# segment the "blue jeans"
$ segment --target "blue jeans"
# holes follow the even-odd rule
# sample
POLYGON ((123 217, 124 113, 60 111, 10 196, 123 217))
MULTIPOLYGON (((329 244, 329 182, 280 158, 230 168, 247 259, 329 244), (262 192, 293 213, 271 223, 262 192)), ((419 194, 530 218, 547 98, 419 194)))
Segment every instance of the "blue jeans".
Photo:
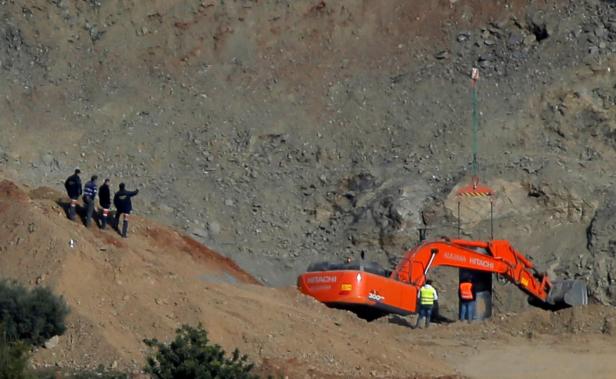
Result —
POLYGON ((415 328, 418 328, 420 325, 420 321, 425 318, 425 326, 427 327, 429 326, 432 313, 432 306, 427 306, 421 305, 419 311, 419 315, 416 323, 415 328))
POLYGON ((467 320, 469 321, 474 320, 475 316, 475 307, 476 303, 474 299, 470 301, 461 301, 460 308, 460 320, 467 320))

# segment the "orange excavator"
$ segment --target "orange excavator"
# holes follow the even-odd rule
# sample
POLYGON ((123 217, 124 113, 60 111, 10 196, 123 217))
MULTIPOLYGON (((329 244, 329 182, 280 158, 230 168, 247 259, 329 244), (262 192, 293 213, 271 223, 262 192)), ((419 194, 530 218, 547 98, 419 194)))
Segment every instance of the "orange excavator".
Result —
MULTIPOLYGON (((363 252, 361 262, 349 262, 341 264, 322 262, 311 265, 306 273, 299 276, 297 285, 300 291, 330 306, 351 310, 363 318, 372 319, 391 313, 404 315, 418 312, 417 293, 428 277, 430 269, 439 266, 448 266, 461 269, 496 274, 499 279, 513 283, 529 295, 529 302, 542 308, 553 309, 588 304, 586 283, 581 280, 551 280, 547 274, 538 272, 531 261, 517 251, 505 240, 475 241, 459 239, 454 240, 444 239, 439 241, 425 242, 408 251, 394 270, 386 270, 375 263, 364 263, 363 252)), ((472 175, 472 183, 458 190, 456 194, 459 198, 470 197, 490 197, 491 235, 493 235, 492 219, 494 190, 479 184, 477 149, 478 112, 477 107, 477 82, 479 78, 479 71, 474 67, 471 72, 473 136, 472 175)), ((458 234, 460 234, 460 203, 458 203, 458 234)))
POLYGON ((444 239, 439 241, 425 242, 408 251, 393 271, 385 270, 376 264, 372 263, 354 262, 339 264, 320 263, 311 265, 306 273, 299 276, 298 287, 300 291, 330 306, 353 311, 361 317, 372 319, 391 313, 404 315, 417 312, 418 308, 417 293, 426 280, 431 269, 440 266, 446 266, 496 274, 500 279, 509 281, 528 294, 530 303, 549 309, 557 309, 569 306, 583 305, 588 303, 586 284, 580 280, 551 280, 547 274, 538 272, 531 261, 517 251, 505 240, 477 241, 459 239, 453 240, 444 239))

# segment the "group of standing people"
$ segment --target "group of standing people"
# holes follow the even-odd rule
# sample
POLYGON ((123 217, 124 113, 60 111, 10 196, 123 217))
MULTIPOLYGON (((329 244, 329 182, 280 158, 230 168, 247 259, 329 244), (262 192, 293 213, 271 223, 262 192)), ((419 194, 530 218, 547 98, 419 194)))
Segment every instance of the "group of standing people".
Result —
MULTIPOLYGON (((110 187, 111 181, 107 178, 99 188, 97 183, 98 179, 98 175, 93 175, 83 188, 80 176, 81 171, 77 168, 73 175, 69 176, 65 182, 65 186, 70 202, 68 209, 68 216, 70 220, 75 220, 77 213, 77 203, 81 195, 85 208, 85 223, 86 227, 90 226, 96 207, 95 202, 98 195, 101 212, 98 216, 101 228, 105 229, 108 222, 111 206, 111 191, 110 187)), ((131 198, 138 194, 139 190, 131 191, 126 190, 125 183, 119 183, 119 189, 114 195, 113 200, 113 204, 116 210, 113 226, 125 239, 128 233, 128 216, 132 211, 132 203, 131 198), (120 229, 120 219, 123 215, 121 232, 120 229)))
MULTIPOLYGON (((415 328, 419 328, 421 320, 425 320, 425 328, 429 327, 434 307, 438 299, 438 294, 436 290, 432 285, 432 282, 429 278, 419 290, 417 296, 419 305, 418 316, 415 328)), ((463 278, 460 282, 458 292, 460 303, 459 319, 462 321, 466 321, 470 322, 475 319, 476 297, 476 292, 472 282, 469 278, 463 278)))

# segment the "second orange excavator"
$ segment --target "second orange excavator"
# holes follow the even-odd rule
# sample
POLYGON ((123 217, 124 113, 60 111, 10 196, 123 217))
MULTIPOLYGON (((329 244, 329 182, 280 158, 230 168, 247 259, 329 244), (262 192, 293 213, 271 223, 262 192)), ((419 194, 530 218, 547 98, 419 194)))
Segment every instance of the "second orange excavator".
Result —
POLYGON ((505 240, 475 241, 458 239, 454 240, 443 239, 438 241, 425 242, 408 251, 393 271, 386 270, 375 264, 354 263, 336 264, 321 263, 314 265, 298 278, 298 288, 303 292, 330 306, 351 310, 364 318, 371 319, 390 313, 405 315, 418 311, 417 293, 426 280, 431 269, 440 266, 447 266, 470 270, 492 273, 514 284, 530 296, 529 301, 539 306, 550 309, 588 304, 587 290, 585 282, 581 280, 554 280, 549 278, 547 274, 538 272, 532 262, 515 249, 505 240))

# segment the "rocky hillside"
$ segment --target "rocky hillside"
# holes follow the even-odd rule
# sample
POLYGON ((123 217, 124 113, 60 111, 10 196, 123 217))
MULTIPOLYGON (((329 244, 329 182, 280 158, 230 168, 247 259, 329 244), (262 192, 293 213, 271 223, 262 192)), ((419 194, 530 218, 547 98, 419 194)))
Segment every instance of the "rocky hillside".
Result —
MULTIPOLYGON (((428 225, 432 236, 455 233, 456 202, 451 189, 468 182, 470 154, 470 68, 480 67, 480 166, 482 178, 496 189, 496 236, 507 239, 557 276, 590 278, 594 296, 604 302, 616 303, 612 288, 609 218, 612 201, 616 88, 616 4, 612 1, 590 0, 507 1, 449 0, 415 2, 401 1, 192 1, 188 0, 108 1, 1 1, 0 60, 1 95, 0 110, 0 165, 11 176, 29 183, 58 188, 75 167, 141 188, 136 211, 182 229, 226 254, 266 284, 289 284, 312 261, 340 258, 366 250, 371 258, 390 265, 416 240, 416 227, 428 225)), ((489 238, 486 204, 463 204, 463 233, 476 238, 489 238)), ((500 301, 505 308, 519 302, 503 292, 500 301)))

